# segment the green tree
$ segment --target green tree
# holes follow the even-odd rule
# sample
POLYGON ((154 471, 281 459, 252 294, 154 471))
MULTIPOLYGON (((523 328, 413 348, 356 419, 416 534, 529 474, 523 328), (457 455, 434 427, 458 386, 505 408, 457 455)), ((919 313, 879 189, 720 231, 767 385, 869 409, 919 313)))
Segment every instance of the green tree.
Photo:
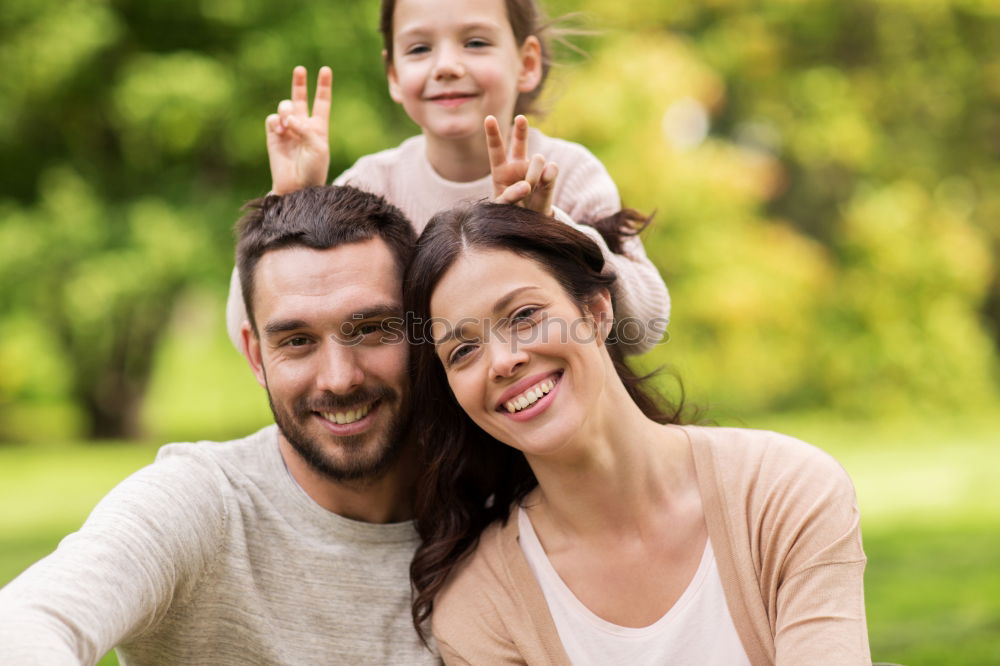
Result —
POLYGON ((178 296, 197 282, 223 289, 232 263, 231 228, 243 200, 265 193, 269 185, 262 120, 287 93, 292 65, 331 63, 336 71, 333 113, 333 173, 347 167, 358 155, 381 148, 409 131, 385 94, 374 4, 339 0, 286 5, 250 0, 160 1, 36 0, 4 3, 0 19, 0 177, 4 183, 0 203, 0 327, 17 332, 0 340, 5 379, 0 380, 0 413, 19 402, 67 396, 82 409, 87 434, 97 437, 134 436, 138 430, 137 411, 149 378, 152 359, 178 296))
POLYGON ((742 411, 832 407, 859 414, 984 404, 996 396, 998 274, 994 258, 1000 241, 1000 145, 996 140, 999 124, 1000 2, 951 0, 934 3, 884 3, 867 0, 745 3, 736 1, 609 4, 595 0, 585 7, 609 25, 590 58, 569 71, 548 126, 554 133, 583 141, 605 160, 629 204, 659 211, 647 244, 673 292, 675 320, 671 342, 654 353, 655 360, 676 363, 699 394, 742 411))

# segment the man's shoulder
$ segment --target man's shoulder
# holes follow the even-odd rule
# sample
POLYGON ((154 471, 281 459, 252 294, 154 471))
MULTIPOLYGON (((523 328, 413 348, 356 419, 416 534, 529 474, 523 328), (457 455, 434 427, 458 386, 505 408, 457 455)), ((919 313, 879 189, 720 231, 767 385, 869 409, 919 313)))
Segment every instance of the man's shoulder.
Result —
POLYGON ((245 465, 260 464, 265 458, 268 447, 276 445, 277 427, 271 424, 254 433, 241 438, 224 441, 215 441, 203 440, 184 442, 174 442, 163 445, 158 451, 155 461, 186 461, 190 464, 209 465, 219 465, 230 464, 245 465))

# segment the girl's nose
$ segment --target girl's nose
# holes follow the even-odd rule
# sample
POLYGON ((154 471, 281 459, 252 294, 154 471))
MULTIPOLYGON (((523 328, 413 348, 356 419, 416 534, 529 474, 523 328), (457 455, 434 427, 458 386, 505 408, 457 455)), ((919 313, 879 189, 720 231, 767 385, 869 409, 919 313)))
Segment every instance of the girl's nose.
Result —
POLYGON ((466 72, 461 55, 461 50, 448 46, 442 46, 437 51, 437 57, 435 61, 435 66, 433 74, 436 80, 455 78, 461 78, 466 72))

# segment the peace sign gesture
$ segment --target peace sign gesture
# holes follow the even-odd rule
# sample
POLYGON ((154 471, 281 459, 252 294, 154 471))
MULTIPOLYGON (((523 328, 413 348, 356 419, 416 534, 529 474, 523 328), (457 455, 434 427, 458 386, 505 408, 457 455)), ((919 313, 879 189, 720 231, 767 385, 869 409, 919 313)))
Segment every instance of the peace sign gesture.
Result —
POLYGON ((265 122, 268 154, 272 177, 272 193, 283 194, 312 185, 323 185, 327 181, 329 166, 329 122, 331 99, 332 72, 329 67, 322 67, 319 72, 311 116, 308 107, 307 72, 305 67, 298 66, 293 69, 291 100, 280 101, 276 114, 268 115, 265 122))
POLYGON ((555 163, 549 162, 539 153, 527 160, 528 121, 523 115, 517 115, 511 133, 511 148, 508 154, 497 120, 492 116, 487 116, 484 125, 494 189, 494 202, 517 204, 551 217, 555 181, 558 174, 558 168, 555 163))

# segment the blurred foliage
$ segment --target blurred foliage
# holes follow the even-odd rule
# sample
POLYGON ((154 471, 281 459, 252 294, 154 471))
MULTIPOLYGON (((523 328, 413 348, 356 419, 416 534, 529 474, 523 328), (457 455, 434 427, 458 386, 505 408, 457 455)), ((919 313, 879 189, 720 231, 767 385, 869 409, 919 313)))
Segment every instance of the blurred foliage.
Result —
MULTIPOLYGON (((976 410, 996 398, 1000 289, 996 260, 1000 237, 1000 13, 999 0, 815 0, 626 2, 551 0, 550 14, 581 10, 599 33, 575 38, 588 54, 556 69, 543 126, 550 134, 581 142, 604 160, 630 206, 659 212, 645 243, 674 295, 672 338, 647 360, 677 366, 696 399, 736 413, 830 407, 852 417, 918 410, 976 410)), ((417 130, 386 95, 374 0, 301 0, 283 4, 254 0, 6 0, 0 7, 0 394, 0 438, 132 435, 142 426, 175 433, 179 405, 224 405, 226 386, 259 392, 240 363, 209 362, 214 355, 230 354, 221 329, 221 299, 232 263, 231 227, 241 203, 266 191, 269 182, 261 121, 286 93, 292 65, 334 67, 331 174, 339 173, 361 155, 395 145, 417 130), (205 292, 202 309, 174 306, 205 292), (141 408, 153 375, 154 402, 141 408), (165 377, 185 380, 164 388, 165 377)), ((225 432, 227 415, 204 408, 190 427, 225 432)), ((266 412, 257 398, 239 423, 266 412)))
POLYGON ((263 141, 263 119, 286 90, 292 65, 302 62, 315 71, 322 62, 336 65, 338 93, 333 110, 335 130, 332 171, 344 170, 359 155, 385 147, 412 131, 385 93, 374 4, 344 0, 280 5, 259 0, 212 0, 175 2, 8 0, 0 8, 0 178, 0 350, 0 439, 54 435, 133 436, 140 432, 140 413, 156 355, 172 325, 175 302, 200 284, 221 292, 232 264, 231 228, 242 202, 266 192, 269 181, 263 141), (52 416, 68 427, 52 427, 52 416))
MULTIPOLYGON (((615 3, 594 0, 581 4, 607 28, 588 59, 563 72, 562 93, 545 125, 552 133, 581 141, 604 159, 629 205, 658 212, 646 246, 663 272, 673 295, 672 341, 652 354, 652 361, 674 363, 696 395, 738 413, 830 407, 845 415, 866 417, 927 410, 972 410, 990 406, 996 396, 1000 280, 995 262, 1000 235, 1000 1, 875 2, 866 0, 744 2, 739 0, 615 3)), ((565 2, 555 9, 576 9, 580 4, 565 2)))

